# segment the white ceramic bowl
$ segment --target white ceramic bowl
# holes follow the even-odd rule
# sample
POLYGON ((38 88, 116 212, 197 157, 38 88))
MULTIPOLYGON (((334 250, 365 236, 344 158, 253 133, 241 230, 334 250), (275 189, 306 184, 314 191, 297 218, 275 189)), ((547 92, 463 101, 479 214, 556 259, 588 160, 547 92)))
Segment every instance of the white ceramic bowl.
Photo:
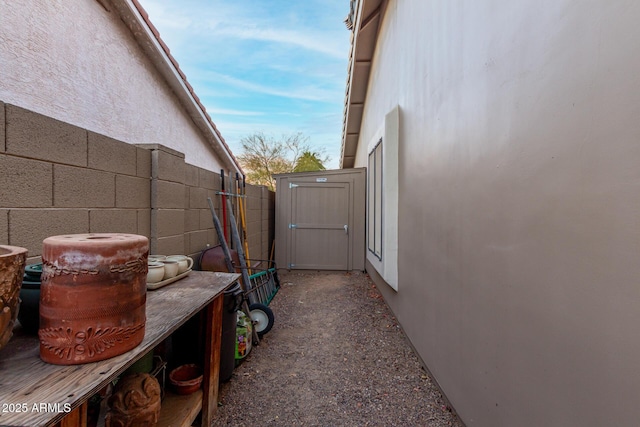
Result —
POLYGON ((166 261, 167 260, 177 261, 179 264, 179 269, 178 274, 181 274, 192 268, 193 264, 193 259, 185 255, 171 255, 166 257, 166 261))
POLYGON ((165 260, 161 262, 164 264, 164 273, 163 280, 166 280, 174 277, 179 274, 178 273, 179 269, 179 265, 178 261, 169 260, 165 260))
POLYGON ((165 268, 163 263, 157 262, 149 262, 148 264, 147 283, 156 283, 162 281, 164 277, 165 272, 165 268))

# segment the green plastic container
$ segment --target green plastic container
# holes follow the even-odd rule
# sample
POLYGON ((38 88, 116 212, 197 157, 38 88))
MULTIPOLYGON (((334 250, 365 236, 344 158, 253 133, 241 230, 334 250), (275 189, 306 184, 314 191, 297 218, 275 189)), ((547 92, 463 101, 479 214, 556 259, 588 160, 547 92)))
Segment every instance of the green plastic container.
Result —
POLYGON ((128 368, 125 372, 125 374, 144 373, 150 373, 153 369, 153 358, 154 354, 153 350, 151 350, 128 368))

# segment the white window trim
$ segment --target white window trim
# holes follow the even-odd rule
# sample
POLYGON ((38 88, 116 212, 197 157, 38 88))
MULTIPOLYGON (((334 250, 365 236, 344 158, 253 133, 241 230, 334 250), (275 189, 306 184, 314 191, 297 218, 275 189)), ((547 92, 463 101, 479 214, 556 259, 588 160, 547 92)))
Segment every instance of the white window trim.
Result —
MULTIPOLYGON (((390 287, 397 291, 398 287, 398 235, 399 171, 398 166, 399 156, 398 152, 399 142, 399 107, 395 106, 385 117, 384 125, 377 131, 369 142, 367 152, 370 153, 382 138, 382 209, 381 213, 382 223, 381 233, 382 237, 381 258, 377 257, 373 252, 367 250, 367 259, 390 287)), ((369 204, 367 202, 367 218, 370 219, 369 204)), ((367 223, 367 240, 369 237, 369 223, 367 223)), ((367 242, 367 248, 371 243, 367 242)))

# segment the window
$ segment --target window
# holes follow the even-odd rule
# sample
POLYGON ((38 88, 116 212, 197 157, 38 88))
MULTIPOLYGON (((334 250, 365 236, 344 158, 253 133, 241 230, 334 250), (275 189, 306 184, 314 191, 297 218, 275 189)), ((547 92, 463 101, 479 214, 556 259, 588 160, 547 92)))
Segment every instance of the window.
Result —
POLYGON ((368 239, 367 237, 368 250, 376 256, 380 260, 382 260, 382 223, 383 219, 382 212, 382 199, 383 195, 382 186, 383 162, 382 141, 382 137, 369 154, 368 161, 368 239))
POLYGON ((398 213, 399 201, 399 154, 400 132, 400 109, 397 105, 385 115, 384 122, 367 140, 366 151, 368 158, 363 159, 367 166, 367 214, 366 235, 367 245, 366 258, 369 263, 392 289, 398 291, 398 227, 399 217, 398 213))

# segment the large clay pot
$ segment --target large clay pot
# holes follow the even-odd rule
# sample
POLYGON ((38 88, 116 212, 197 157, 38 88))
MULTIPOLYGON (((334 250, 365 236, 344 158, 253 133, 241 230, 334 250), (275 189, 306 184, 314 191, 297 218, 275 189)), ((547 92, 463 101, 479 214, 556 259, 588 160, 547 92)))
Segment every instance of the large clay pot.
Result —
MULTIPOLYGON (((199 268, 204 271, 229 272, 226 263, 223 249, 221 245, 217 245, 202 251, 199 261, 199 268)), ((235 268, 236 273, 240 273, 242 272, 237 251, 230 249, 232 263, 235 268)))
POLYGON ((40 356, 45 362, 64 365, 81 364, 107 359, 124 353, 136 347, 144 339, 145 321, 147 259, 149 247, 147 237, 130 234, 105 233, 54 236, 43 240, 43 268, 40 301, 40 356))
POLYGON ((108 400, 109 410, 106 415, 105 422, 106 427, 151 427, 156 425, 158 421, 161 407, 161 389, 159 383, 156 378, 149 374, 143 373, 139 373, 126 376, 120 379, 116 385, 113 394, 108 400))
POLYGON ((19 306, 19 297, 26 261, 27 253, 27 249, 21 247, 9 246, 0 246, 0 349, 4 347, 12 336, 12 331, 18 314, 19 306))

